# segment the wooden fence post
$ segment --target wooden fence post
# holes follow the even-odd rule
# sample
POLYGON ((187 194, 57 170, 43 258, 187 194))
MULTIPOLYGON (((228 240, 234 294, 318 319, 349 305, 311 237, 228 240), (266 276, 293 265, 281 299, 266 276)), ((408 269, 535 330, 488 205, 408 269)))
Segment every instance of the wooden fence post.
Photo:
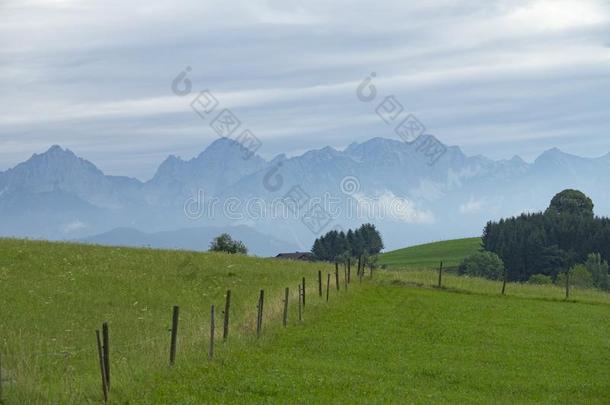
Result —
POLYGON ((0 351, 0 403, 3 403, 3 396, 2 379, 2 355, 0 351))
POLYGON ((362 255, 359 255, 358 258, 358 265, 357 274, 360 279, 361 273, 361 269, 362 255))
POLYGON ((443 266, 443 262, 441 261, 439 269, 438 282, 438 288, 441 288, 442 286, 442 276, 443 266))
POLYGON ((303 309, 304 309, 306 301, 306 290, 305 277, 303 277, 302 280, 302 299, 303 309))
POLYGON ((373 263, 369 263, 370 273, 370 278, 373 278, 373 270, 374 266, 373 263))
POLYGON ((362 274, 363 278, 365 276, 365 272, 367 264, 367 257, 365 256, 363 256, 362 263, 362 274))
POLYGON ((322 273, 320 269, 318 272, 318 282, 319 296, 322 297, 322 273))
POLYGON ((351 283, 351 261, 349 257, 347 260, 347 282, 350 283, 351 283))
POLYGON ((335 270, 335 274, 336 290, 339 291, 340 291, 339 276, 339 272, 337 267, 335 270))
POLYGON ((109 332, 108 323, 104 322, 102 326, 102 344, 103 342, 102 349, 103 355, 105 376, 107 389, 110 390, 110 371, 109 336, 109 332))
POLYGON ((566 300, 569 299, 569 290, 570 284, 569 286, 570 272, 568 269, 566 272, 566 285, 565 283, 566 291, 565 298, 566 300))
POLYGON ((338 263, 339 262, 335 261, 335 267, 336 281, 337 291, 339 291, 339 268, 338 263))
POLYGON ((104 402, 108 402, 108 392, 107 381, 105 373, 105 369, 102 349, 102 345, 100 335, 100 331, 96 329, 96 336, 98 353, 100 369, 101 374, 102 386, 104 402))
POLYGON ((214 356, 214 349, 215 327, 215 307, 212 303, 210 311, 210 338, 209 355, 209 359, 212 360, 214 356))
POLYGON ((302 288, 300 284, 299 284, 298 288, 299 292, 298 297, 299 297, 298 302, 298 317, 299 321, 302 321, 302 288))
POLYGON ((172 324, 171 334, 170 353, 170 366, 173 366, 175 364, 176 352, 177 338, 179 318, 179 309, 178 305, 173 307, 172 324))
POLYGON ((347 268, 344 268, 344 288, 346 292, 348 288, 348 281, 347 272, 347 268))
POLYGON ((288 312, 289 292, 289 287, 286 287, 285 290, 284 308, 283 311, 283 326, 286 327, 287 325, 288 312))
POLYGON ((264 290, 262 289, 261 288, 260 292, 258 308, 257 325, 257 337, 259 337, 262 330, 263 317, 264 297, 264 290))
POLYGON ((503 277, 503 281, 501 295, 505 295, 507 280, 507 274, 508 272, 505 266, 503 277))
POLYGON ((329 272, 327 276, 326 294, 326 300, 328 303, 329 299, 329 295, 330 279, 331 275, 329 272))
POLYGON ((227 290, 226 295, 225 307, 224 311, 223 332, 223 341, 226 341, 228 339, 229 331, 230 309, 231 295, 231 290, 227 290))

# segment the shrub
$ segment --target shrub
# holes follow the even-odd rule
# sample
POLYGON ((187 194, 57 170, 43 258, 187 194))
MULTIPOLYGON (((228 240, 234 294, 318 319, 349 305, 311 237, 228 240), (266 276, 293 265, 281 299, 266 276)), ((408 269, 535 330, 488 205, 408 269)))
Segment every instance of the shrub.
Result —
POLYGON ((570 269, 571 284, 577 287, 585 288, 589 288, 593 287, 593 281, 591 273, 587 269, 584 264, 579 264, 570 269))
POLYGON ((604 290, 608 290, 610 288, 609 281, 609 277, 608 273, 609 267, 607 262, 602 260, 601 255, 598 253, 594 254, 589 254, 585 263, 585 266, 591 274, 594 287, 604 290))
MULTIPOLYGON (((591 274, 583 264, 579 264, 574 266, 569 270, 570 284, 571 286, 583 288, 589 288, 593 287, 593 282, 591 274)), ((566 280, 566 273, 564 272, 559 274, 556 280, 556 284, 560 286, 565 286, 566 280)))
POLYGON ((458 272, 460 274, 497 280, 502 278, 504 273, 504 264, 499 256, 492 252, 482 251, 474 254, 465 258, 459 267, 458 272))
POLYGON ((224 233, 214 238, 210 245, 210 251, 219 252, 223 252, 231 254, 247 254, 247 249, 244 243, 240 241, 233 240, 229 234, 224 233))
POLYGON ((553 282, 552 277, 547 275, 541 274, 534 274, 529 278, 528 282, 529 284, 542 285, 552 284, 553 282))

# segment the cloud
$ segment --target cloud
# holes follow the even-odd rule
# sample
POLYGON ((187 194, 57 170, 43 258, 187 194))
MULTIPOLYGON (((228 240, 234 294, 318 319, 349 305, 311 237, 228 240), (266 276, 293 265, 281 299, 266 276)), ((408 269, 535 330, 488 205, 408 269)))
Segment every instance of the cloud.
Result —
POLYGON ((592 1, 545 0, 528 3, 510 13, 506 18, 510 23, 541 30, 563 30, 599 24, 605 22, 608 18, 604 14, 604 10, 599 3, 592 1))
POLYGON ((459 208, 459 212, 464 215, 476 214, 482 211, 486 206, 486 202, 482 199, 477 200, 473 197, 471 197, 468 202, 461 204, 459 208))
POLYGON ((18 162, 24 155, 39 152, 38 145, 60 143, 76 151, 96 150, 95 160, 110 173, 126 173, 119 161, 130 162, 130 174, 148 178, 155 165, 138 165, 128 156, 201 150, 214 134, 189 110, 190 97, 173 96, 169 84, 187 65, 192 67, 193 92, 210 88, 225 107, 231 108, 265 143, 262 153, 271 156, 291 145, 294 151, 323 146, 319 142, 342 146, 374 136, 394 136, 392 130, 374 117, 375 103, 366 104, 356 100, 355 89, 367 74, 377 72, 375 83, 381 97, 393 94, 442 141, 465 146, 467 152, 503 157, 525 153, 530 157, 555 145, 586 156, 610 149, 609 124, 604 118, 610 98, 609 5, 601 0, 529 0, 463 1, 439 0, 421 3, 390 0, 376 2, 265 0, 151 2, 110 0, 102 3, 75 0, 53 1, 27 1, 9 0, 2 3, 3 22, 0 35, 0 171, 18 162), (116 156, 116 139, 123 147, 121 160, 116 156))
POLYGON ((381 219, 386 219, 397 222, 402 222, 412 224, 430 224, 435 222, 434 214, 430 211, 417 208, 414 202, 406 198, 396 196, 390 191, 387 190, 375 196, 367 196, 361 193, 351 194, 357 204, 357 217, 362 220, 381 219))
POLYGON ((73 221, 63 225, 62 228, 63 232, 67 234, 73 233, 77 231, 81 230, 87 227, 87 225, 83 222, 79 220, 74 220, 76 221, 73 221))

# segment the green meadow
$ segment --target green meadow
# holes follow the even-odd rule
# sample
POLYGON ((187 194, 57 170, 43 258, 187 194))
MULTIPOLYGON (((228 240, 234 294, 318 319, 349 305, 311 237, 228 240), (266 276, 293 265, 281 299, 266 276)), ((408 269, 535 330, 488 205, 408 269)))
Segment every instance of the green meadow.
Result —
MULTIPOLYGON (((0 352, 2 356, 3 396, 5 404, 103 403, 94 331, 106 320, 110 324, 112 381, 109 404, 294 403, 550 403, 610 404, 610 294, 589 290, 574 290, 566 302, 562 288, 509 283, 506 296, 500 296, 500 282, 444 274, 442 288, 436 288, 437 271, 420 264, 427 260, 455 260, 425 254, 418 266, 375 272, 372 279, 368 273, 360 283, 354 276, 346 292, 341 268, 340 290, 331 277, 329 301, 317 295, 317 271, 333 272, 335 266, 217 254, 103 247, 0 239, 0 352), (232 290, 231 330, 228 342, 217 342, 214 360, 208 360, 210 304, 215 304, 220 315, 227 288, 232 290), (180 324, 176 365, 168 367, 171 306, 180 304, 180 324), (255 338, 256 301, 260 287, 265 289, 266 301, 262 337, 255 338), (306 276, 308 289, 303 321, 297 319, 296 286, 306 276), (284 328, 281 320, 283 289, 291 287, 288 327, 284 328)), ((221 336, 221 322, 217 321, 217 337, 221 336)))
POLYGON ((172 307, 180 305, 180 317, 177 362, 200 361, 207 345, 211 305, 215 304, 221 313, 227 288, 232 290, 231 337, 250 336, 255 328, 256 306, 260 288, 264 289, 267 299, 265 316, 270 319, 280 313, 284 287, 290 287, 292 296, 297 297, 297 286, 304 275, 312 284, 319 268, 331 270, 330 266, 222 254, 107 247, 4 239, 0 241, 0 352, 2 359, 4 396, 6 403, 99 403, 101 393, 95 334, 104 321, 108 321, 111 335, 111 376, 117 382, 112 388, 113 396, 134 400, 143 388, 148 386, 155 371, 167 368, 168 363, 172 307))
POLYGON ((379 264, 384 265, 388 268, 435 268, 439 266, 441 260, 443 260, 445 267, 457 267, 463 259, 480 249, 481 239, 477 237, 437 242, 403 248, 381 254, 379 258, 379 264))

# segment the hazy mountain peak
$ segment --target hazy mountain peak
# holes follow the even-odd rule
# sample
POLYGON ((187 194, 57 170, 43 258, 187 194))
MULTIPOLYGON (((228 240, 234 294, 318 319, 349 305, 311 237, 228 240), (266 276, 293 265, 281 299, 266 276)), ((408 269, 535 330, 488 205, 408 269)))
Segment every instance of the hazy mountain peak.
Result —
POLYGON ((54 144, 47 151, 40 154, 35 154, 31 157, 33 158, 38 156, 42 156, 58 158, 75 159, 79 159, 71 150, 62 148, 60 145, 54 144))
POLYGON ((518 155, 514 155, 510 160, 510 162, 514 163, 523 164, 528 164, 518 155))
POLYGON ((583 159, 577 156, 566 153, 559 149, 555 147, 548 150, 542 153, 534 162, 538 164, 543 163, 559 163, 567 161, 576 160, 583 159))
POLYGON ((392 139, 377 137, 368 140, 358 144, 351 144, 344 152, 355 160, 363 162, 383 162, 384 166, 392 162, 397 163, 401 162, 404 163, 417 160, 422 161, 426 159, 424 156, 426 152, 427 146, 433 146, 440 145, 445 148, 447 153, 451 160, 459 159, 463 161, 466 157, 458 147, 445 145, 433 135, 426 134, 419 137, 414 142, 406 142, 400 139, 392 139))
POLYGON ((157 177, 166 174, 172 174, 176 172, 176 170, 185 164, 186 162, 179 157, 173 155, 169 155, 160 165, 157 169, 157 171, 154 177, 157 177))
POLYGON ((70 149, 64 149, 58 145, 53 145, 45 152, 41 154, 34 154, 31 158, 12 169, 13 172, 29 172, 31 173, 43 171, 48 175, 63 173, 70 171, 85 171, 101 175, 103 173, 92 163, 75 155, 70 149))
POLYGON ((56 153, 62 151, 63 151, 63 149, 60 145, 56 144, 52 145, 45 153, 56 153))
POLYGON ((73 152, 58 145, 53 145, 45 152, 41 154, 34 154, 31 158, 9 170, 3 174, 3 185, 5 192, 34 193, 64 192, 76 198, 99 207, 115 208, 121 205, 131 192, 139 187, 139 182, 125 177, 107 176, 91 162, 77 156, 73 152))
POLYGON ((423 134, 417 139, 424 140, 429 140, 442 143, 437 137, 431 134, 423 134))
POLYGON ((332 159, 342 154, 332 147, 326 145, 326 147, 319 149, 312 150, 308 151, 302 155, 293 159, 315 160, 325 160, 332 159))
POLYGON ((542 155, 563 155, 565 154, 563 151, 556 147, 554 147, 552 148, 547 150, 542 153, 542 155))
POLYGON ((394 151, 404 151, 416 148, 423 143, 436 144, 442 145, 451 150, 454 150, 462 154, 461 149, 456 146, 448 146, 433 135, 429 134, 423 134, 414 141, 412 142, 406 142, 401 139, 396 139, 380 137, 375 137, 360 143, 352 143, 346 148, 345 153, 351 154, 357 151, 361 151, 365 150, 369 152, 394 151))
POLYGON ((379 137, 375 137, 360 143, 353 143, 349 145, 344 152, 345 154, 359 159, 365 156, 378 155, 399 149, 404 147, 404 143, 401 141, 379 137))
MULTIPOLYGON (((235 140, 226 137, 222 137, 215 140, 198 155, 196 159, 202 158, 202 157, 214 155, 218 156, 219 154, 225 156, 238 155, 242 157, 244 156, 248 156, 252 153, 248 149, 239 142, 235 140)), ((254 154, 251 158, 255 158, 258 160, 263 160, 258 155, 254 154)))
POLYGON ((323 147, 320 151, 327 154, 336 154, 339 152, 336 149, 330 146, 323 147))
POLYGON ((263 168, 266 163, 259 155, 254 154, 240 143, 227 137, 217 139, 193 159, 186 161, 170 155, 159 167, 154 177, 149 182, 148 189, 157 195, 163 195, 170 201, 188 190, 199 189, 212 194, 220 192, 240 179, 263 168))
POLYGON ((401 140, 392 139, 381 137, 375 137, 358 144, 361 146, 365 146, 370 148, 373 147, 390 147, 399 145, 403 143, 401 140))
POLYGON ((202 153, 206 151, 221 150, 238 146, 240 144, 239 143, 232 139, 225 137, 221 137, 216 139, 205 148, 202 153))
MULTIPOLYGON (((442 157, 431 164, 429 154, 439 149, 434 136, 426 135, 409 144, 398 138, 374 138, 350 145, 341 152, 329 146, 289 158, 281 154, 268 163, 257 155, 250 155, 244 146, 231 139, 216 139, 201 153, 188 161, 173 155, 166 157, 153 179, 144 184, 132 179, 105 175, 91 163, 57 144, 0 175, 0 211, 1 235, 43 236, 64 238, 66 230, 83 223, 76 233, 100 233, 119 226, 138 227, 142 232, 192 226, 192 218, 186 216, 185 208, 197 208, 197 204, 188 205, 204 191, 206 197, 217 197, 222 204, 229 197, 245 201, 252 196, 267 201, 289 191, 293 185, 300 185, 312 197, 341 193, 339 189, 346 176, 356 176, 363 204, 386 204, 386 197, 395 196, 401 207, 400 216, 389 216, 378 221, 389 243, 404 243, 404 223, 410 223, 421 212, 432 212, 440 225, 421 227, 409 234, 418 235, 449 232, 479 232, 483 224, 491 218, 546 206, 550 195, 566 187, 582 189, 597 202, 601 212, 609 212, 607 171, 610 165, 610 153, 603 158, 589 159, 567 154, 555 148, 540 155, 535 164, 528 164, 518 156, 496 161, 482 156, 468 157, 457 147, 447 146, 442 157)), ((245 222, 280 238, 309 240, 312 236, 306 227, 268 218, 245 222)), ((217 213, 209 222, 221 226, 241 224, 217 213)), ((338 215, 334 220, 340 226, 349 225, 350 217, 338 215)), ((179 245, 186 248, 189 237, 199 244, 201 237, 196 235, 183 238, 179 245)), ((135 239, 137 235, 127 235, 128 239, 135 239)), ((258 234, 253 240, 264 239, 258 234)))

